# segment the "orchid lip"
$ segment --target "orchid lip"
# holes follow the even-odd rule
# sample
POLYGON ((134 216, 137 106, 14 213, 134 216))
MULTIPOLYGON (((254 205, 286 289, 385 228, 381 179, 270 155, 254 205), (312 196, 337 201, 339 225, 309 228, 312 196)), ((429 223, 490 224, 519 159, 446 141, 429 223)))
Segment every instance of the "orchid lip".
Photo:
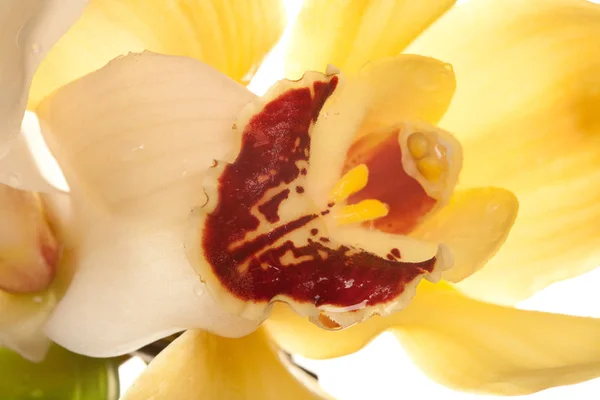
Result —
POLYGON ((408 304, 420 279, 424 277, 436 282, 440 274, 438 270, 448 268, 450 258, 448 249, 402 236, 381 238, 378 234, 359 227, 360 232, 352 231, 352 226, 386 217, 389 206, 375 197, 352 203, 346 201, 369 186, 369 165, 358 165, 351 169, 331 188, 326 205, 319 207, 306 189, 312 186, 311 178, 319 174, 311 173, 312 133, 327 113, 328 104, 340 96, 336 93, 345 82, 336 74, 307 73, 300 81, 281 81, 262 98, 248 105, 235 125, 235 131, 241 132, 239 152, 232 161, 217 161, 204 177, 204 190, 208 199, 205 205, 194 211, 186 247, 188 258, 213 296, 235 313, 249 319, 262 320, 267 316, 272 302, 281 301, 287 303, 301 315, 309 316, 311 321, 326 329, 342 329, 376 314, 388 314, 408 304))

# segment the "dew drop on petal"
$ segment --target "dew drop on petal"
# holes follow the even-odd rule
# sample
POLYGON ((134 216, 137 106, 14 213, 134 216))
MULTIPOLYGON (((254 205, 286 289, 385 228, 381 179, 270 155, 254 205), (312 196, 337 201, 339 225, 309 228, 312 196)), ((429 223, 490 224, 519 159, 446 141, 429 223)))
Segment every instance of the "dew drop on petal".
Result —
POLYGON ((199 297, 203 296, 205 292, 204 284, 200 282, 199 282, 194 286, 193 290, 195 295, 199 297))
POLYGON ((491 214, 497 211, 499 207, 500 206, 496 203, 491 202, 491 203, 488 204, 486 208, 486 212, 489 214, 491 214))

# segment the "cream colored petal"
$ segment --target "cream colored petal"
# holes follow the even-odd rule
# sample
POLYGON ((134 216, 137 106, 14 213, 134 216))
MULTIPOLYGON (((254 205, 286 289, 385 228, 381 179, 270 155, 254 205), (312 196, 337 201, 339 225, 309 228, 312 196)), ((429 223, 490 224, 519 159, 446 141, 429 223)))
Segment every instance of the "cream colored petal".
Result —
POLYGON ((27 294, 39 292, 47 288, 52 282, 58 266, 61 251, 59 243, 48 225, 39 197, 35 193, 18 190, 0 183, 0 289, 10 293, 27 294))
POLYGON ((25 138, 25 134, 22 132, 18 135, 11 142, 9 151, 3 156, 0 155, 0 184, 5 184, 18 189, 42 192, 55 192, 59 190, 49 183, 38 166, 30 149, 25 138))
POLYGON ((417 36, 442 14, 454 4, 455 0, 423 0, 419 1, 403 0, 343 0, 329 1, 307 0, 294 28, 286 61, 287 77, 297 78, 306 70, 314 70, 324 72, 328 64, 333 64, 349 75, 355 74, 366 62, 397 55, 417 36))
POLYGON ((454 267, 442 273, 444 279, 457 282, 469 276, 480 269, 498 250, 504 242, 517 216, 518 206, 518 201, 512 193, 503 189, 491 188, 482 188, 457 191, 446 206, 437 213, 429 218, 412 232, 411 236, 430 242, 443 243, 449 247, 454 257, 454 267))
POLYGON ((0 347, 6 347, 17 352, 27 359, 33 361, 42 361, 50 345, 50 341, 43 331, 44 326, 51 314, 57 301, 55 293, 51 290, 36 294, 24 295, 11 294, 0 290, 0 347))
POLYGON ((0 185, 0 284, 4 290, 0 289, 0 347, 6 347, 17 352, 27 359, 33 361, 42 361, 51 342, 44 333, 44 327, 70 278, 70 267, 62 243, 57 242, 53 222, 47 208, 36 194, 0 185))
MULTIPOLYGON (((409 307, 393 316, 385 318, 374 318, 364 323, 340 332, 321 331, 285 310, 278 310, 266 324, 267 329, 279 345, 289 351, 315 358, 334 357, 358 350, 383 330, 390 329, 398 335, 413 361, 438 383, 461 390, 507 395, 527 394, 551 387, 576 383, 600 376, 600 320, 512 309, 477 301, 466 297, 450 287, 423 283, 419 288, 417 295, 409 307)), ((401 370, 397 374, 401 380, 401 370)))
POLYGON ((0 5, 0 51, 2 58, 0 65, 0 86, 2 90, 0 97, 0 183, 26 188, 32 187, 38 190, 43 190, 49 187, 34 169, 28 153, 24 151, 23 142, 18 137, 20 127, 28 97, 30 82, 36 69, 46 53, 82 12, 86 2, 85 0, 50 0, 46 1, 30 0, 4 0, 0 5), (15 146, 14 153, 8 152, 15 146))
POLYGON ((280 0, 258 0, 254 1, 218 0, 177 1, 143 0, 122 1, 118 0, 93 0, 79 21, 57 44, 44 61, 34 79, 29 106, 33 108, 46 96, 61 86, 101 67, 116 56, 147 50, 164 54, 192 57, 203 61, 238 81, 248 82, 264 56, 278 40, 284 25, 283 9, 280 0))
POLYGON ((303 386, 283 365, 275 349, 269 344, 263 330, 240 339, 221 338, 201 331, 187 331, 159 354, 126 393, 122 400, 172 400, 213 399, 278 400, 283 398, 292 400, 307 399, 331 399, 315 385, 313 387, 303 386))
POLYGON ((464 148, 465 157, 461 183, 466 186, 494 185, 515 192, 520 202, 519 216, 506 243, 485 268, 460 284, 461 288, 474 296, 503 304, 514 304, 553 282, 575 276, 596 267, 600 262, 600 188, 597 183, 600 178, 600 59, 600 5, 582 0, 561 0, 501 1, 480 0, 469 2, 452 10, 431 27, 409 50, 440 58, 452 64, 459 83, 450 109, 440 124, 458 135, 464 148))
POLYGON ((94 356, 109 356, 127 352, 170 333, 188 328, 201 328, 228 336, 244 335, 256 328, 255 323, 233 317, 223 311, 213 302, 186 259, 183 247, 183 237, 190 209, 205 202, 201 185, 202 175, 215 158, 221 158, 234 147, 231 126, 237 113, 254 96, 245 89, 208 66, 192 59, 144 53, 117 59, 104 68, 61 89, 45 101, 38 110, 44 136, 63 171, 71 189, 72 209, 68 203, 54 209, 71 212, 71 220, 60 220, 59 236, 74 253, 74 262, 78 270, 71 285, 48 325, 47 331, 50 337, 61 345, 77 352, 94 356))

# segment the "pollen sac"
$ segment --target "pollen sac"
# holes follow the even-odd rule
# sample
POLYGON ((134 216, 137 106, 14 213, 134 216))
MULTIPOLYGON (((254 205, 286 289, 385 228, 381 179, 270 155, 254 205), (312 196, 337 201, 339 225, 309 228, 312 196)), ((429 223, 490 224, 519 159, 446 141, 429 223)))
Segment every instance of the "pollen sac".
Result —
POLYGON ((326 206, 318 206, 305 189, 311 176, 319 176, 318 171, 309 175, 313 127, 327 117, 324 105, 335 100, 338 91, 343 83, 338 75, 307 73, 300 81, 280 81, 263 97, 250 104, 243 110, 235 127, 241 134, 239 150, 233 162, 217 161, 205 176, 203 188, 207 196, 207 203, 195 210, 186 247, 188 258, 215 299, 235 313, 249 319, 261 320, 267 317, 272 302, 279 301, 286 302, 297 312, 325 329, 339 329, 361 321, 375 314, 388 314, 405 306, 412 297, 415 288, 422 277, 433 279, 448 262, 448 255, 443 247, 420 242, 408 237, 367 230, 360 226, 362 222, 387 216, 388 206, 378 198, 369 198, 358 204, 346 204, 346 198, 369 187, 370 172, 366 166, 350 171, 327 193, 331 200, 326 206))
POLYGON ((11 188, 0 184, 0 289, 12 293, 23 294, 40 292, 50 285, 54 277, 59 259, 60 253, 60 247, 50 228, 47 223, 42 206, 36 194, 11 188))

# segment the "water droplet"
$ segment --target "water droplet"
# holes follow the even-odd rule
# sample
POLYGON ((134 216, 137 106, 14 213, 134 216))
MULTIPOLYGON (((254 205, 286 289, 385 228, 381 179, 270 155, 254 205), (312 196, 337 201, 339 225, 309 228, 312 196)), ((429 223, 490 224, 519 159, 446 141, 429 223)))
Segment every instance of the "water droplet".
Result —
POLYGON ((185 169, 182 173, 182 176, 185 177, 187 175, 188 171, 186 170, 185 169))
POLYGON ((195 295, 199 297, 204 296, 205 292, 205 288, 203 283, 200 282, 196 284, 193 289, 195 295))
POLYGON ((32 299, 33 302, 36 303, 42 303, 43 299, 41 296, 34 296, 32 299))
POLYGON ((132 151, 144 150, 145 148, 145 144, 140 144, 140 145, 133 148, 132 151))
POLYGON ((31 46, 31 51, 34 53, 40 53, 42 49, 40 44, 36 43, 33 43, 31 46))
POLYGON ((489 203, 486 208, 486 212, 489 214, 491 214, 497 211, 499 207, 499 205, 495 203, 489 203))
POLYGON ((8 178, 8 184, 13 187, 18 188, 21 186, 21 178, 19 174, 17 173, 11 173, 8 178))

